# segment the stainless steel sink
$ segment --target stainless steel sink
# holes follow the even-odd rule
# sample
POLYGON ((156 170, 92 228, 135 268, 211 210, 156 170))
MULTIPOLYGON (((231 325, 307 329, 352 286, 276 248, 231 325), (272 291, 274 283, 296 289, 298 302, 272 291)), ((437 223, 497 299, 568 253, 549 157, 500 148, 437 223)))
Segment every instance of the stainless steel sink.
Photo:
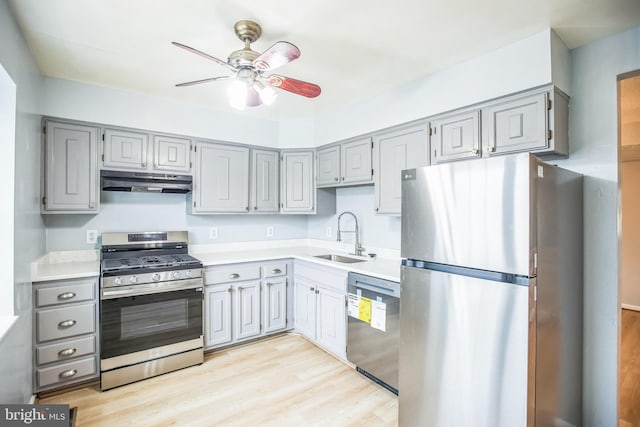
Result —
POLYGON ((353 258, 351 257, 334 254, 327 254, 323 255, 318 255, 314 256, 314 257, 341 263, 354 263, 365 262, 367 261, 363 259, 353 258))

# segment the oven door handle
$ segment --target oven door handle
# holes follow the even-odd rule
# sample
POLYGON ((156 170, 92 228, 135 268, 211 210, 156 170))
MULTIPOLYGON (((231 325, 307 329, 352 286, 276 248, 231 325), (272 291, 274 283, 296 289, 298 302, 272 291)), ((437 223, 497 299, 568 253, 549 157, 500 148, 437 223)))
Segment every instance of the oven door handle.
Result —
POLYGON ((102 288, 100 297, 102 300, 133 296, 144 295, 183 290, 203 288, 202 278, 194 279, 177 282, 155 283, 122 287, 102 288))

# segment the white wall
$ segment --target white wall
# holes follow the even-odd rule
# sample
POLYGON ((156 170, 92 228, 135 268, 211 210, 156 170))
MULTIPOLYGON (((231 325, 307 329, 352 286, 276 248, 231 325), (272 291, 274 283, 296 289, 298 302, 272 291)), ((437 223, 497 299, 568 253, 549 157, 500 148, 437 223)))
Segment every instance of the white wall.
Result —
POLYGON ((619 311, 618 288, 618 220, 617 100, 616 75, 640 68, 640 27, 619 34, 605 38, 571 51, 572 80, 570 118, 570 140, 571 158, 557 162, 561 166, 584 174, 584 280, 584 404, 584 427, 617 425, 617 374, 619 311))
POLYGON ((0 0, 0 62, 16 85, 15 156, 15 198, 8 197, 8 192, 1 192, 2 203, 14 207, 14 284, 14 311, 18 319, 9 332, 0 340, 0 377, 2 381, 0 388, 0 403, 26 403, 31 396, 32 370, 31 365, 32 357, 31 338, 32 326, 30 263, 44 252, 45 240, 44 225, 39 213, 39 200, 40 142, 41 138, 40 117, 42 79, 35 63, 16 25, 6 0, 0 0))

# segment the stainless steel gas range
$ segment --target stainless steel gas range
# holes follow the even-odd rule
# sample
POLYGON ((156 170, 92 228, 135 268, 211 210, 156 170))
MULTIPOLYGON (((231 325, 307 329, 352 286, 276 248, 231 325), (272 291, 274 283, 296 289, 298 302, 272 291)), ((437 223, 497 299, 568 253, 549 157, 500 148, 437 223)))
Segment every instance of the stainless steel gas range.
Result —
POLYGON ((202 263, 188 254, 188 231, 173 231, 169 232, 102 233, 100 296, 100 351, 101 389, 104 390, 194 365, 203 363, 203 296, 202 263))

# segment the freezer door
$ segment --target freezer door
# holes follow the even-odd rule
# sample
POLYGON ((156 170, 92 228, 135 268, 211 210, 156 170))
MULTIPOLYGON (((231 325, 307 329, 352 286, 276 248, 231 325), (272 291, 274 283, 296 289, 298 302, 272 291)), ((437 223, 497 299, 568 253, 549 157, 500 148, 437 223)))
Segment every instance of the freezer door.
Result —
POLYGON ((471 161, 463 161, 402 171, 402 240, 401 249, 402 257, 439 263, 528 276, 532 275, 533 269, 531 236, 535 236, 535 231, 530 224, 534 224, 530 208, 533 204, 529 196, 536 191, 530 191, 531 171, 536 169, 537 159, 526 153, 471 161))
POLYGON ((527 416, 528 295, 528 287, 403 266, 401 276, 399 395, 399 425, 406 427, 472 426, 477 427, 515 427, 526 426, 527 416))

